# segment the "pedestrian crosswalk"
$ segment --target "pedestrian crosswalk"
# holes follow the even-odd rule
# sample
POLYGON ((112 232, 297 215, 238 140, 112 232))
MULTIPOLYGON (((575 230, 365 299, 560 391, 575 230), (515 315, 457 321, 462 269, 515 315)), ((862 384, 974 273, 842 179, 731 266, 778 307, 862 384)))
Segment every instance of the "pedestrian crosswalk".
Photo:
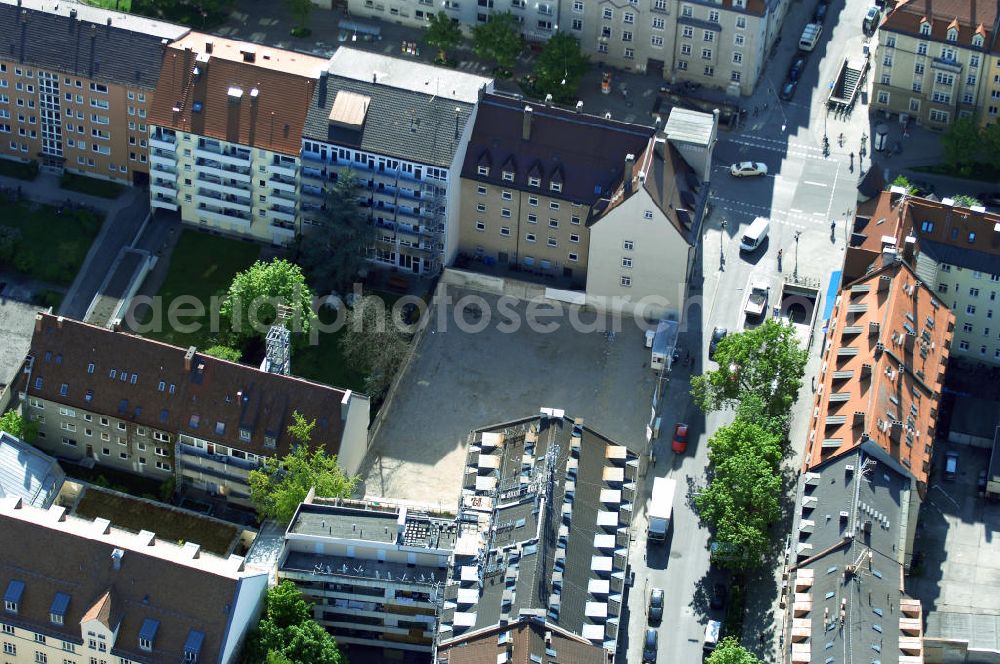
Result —
POLYGON ((801 210, 793 208, 789 210, 775 209, 765 206, 713 195, 708 198, 714 211, 723 211, 737 216, 740 221, 744 220, 748 222, 755 216, 767 216, 778 223, 800 230, 804 230, 827 224, 826 216, 821 212, 807 213, 801 210))

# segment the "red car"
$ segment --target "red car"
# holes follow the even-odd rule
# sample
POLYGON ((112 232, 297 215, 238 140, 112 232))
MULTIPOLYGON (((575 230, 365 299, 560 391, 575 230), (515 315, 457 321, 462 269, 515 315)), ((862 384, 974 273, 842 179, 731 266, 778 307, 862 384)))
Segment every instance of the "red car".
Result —
POLYGON ((681 423, 675 424, 672 446, 673 453, 682 454, 686 453, 688 434, 688 425, 681 423))

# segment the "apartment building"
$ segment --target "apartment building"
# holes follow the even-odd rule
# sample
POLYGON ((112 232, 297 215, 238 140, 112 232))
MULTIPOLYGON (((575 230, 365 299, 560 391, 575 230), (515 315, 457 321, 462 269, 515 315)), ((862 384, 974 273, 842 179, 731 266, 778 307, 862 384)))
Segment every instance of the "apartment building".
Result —
POLYGON ((910 0, 899 4, 887 15, 880 27, 879 46, 875 64, 872 108, 890 116, 896 116, 904 123, 910 120, 932 128, 943 128, 959 117, 979 117, 982 123, 995 122, 1000 114, 1000 66, 997 35, 1000 30, 1000 14, 996 2, 978 2, 974 0, 951 0, 934 3, 930 0, 910 0))
POLYGON ((640 460, 636 451, 607 438, 585 426, 583 420, 568 418, 562 410, 543 408, 538 415, 473 431, 470 435, 457 521, 463 526, 456 545, 438 631, 442 650, 491 628, 501 627, 494 641, 496 661, 504 661, 512 634, 509 626, 523 619, 546 621, 591 644, 577 646, 589 654, 576 661, 586 661, 602 655, 610 661, 617 652, 631 530, 640 460))
POLYGON ((368 398, 359 394, 207 356, 193 347, 185 349, 47 314, 38 314, 21 398, 24 414, 39 425, 38 447, 55 456, 78 461, 91 458, 96 464, 162 481, 172 477, 178 482, 240 504, 249 504, 248 473, 270 456, 285 456, 292 445, 287 429, 295 410, 316 423, 312 440, 337 456, 348 473, 355 473, 367 449, 368 398))
POLYGON ((952 344, 955 318, 938 295, 915 272, 907 261, 909 252, 904 248, 901 254, 887 236, 881 251, 864 275, 845 282, 835 302, 822 352, 823 365, 818 377, 804 465, 807 475, 834 459, 861 452, 879 464, 912 479, 911 502, 899 542, 902 566, 909 568, 919 504, 927 492, 942 386, 952 344))
POLYGON ((143 531, 138 534, 112 527, 107 519, 86 520, 66 514, 64 507, 36 508, 17 497, 0 498, 0 539, 8 544, 0 553, 0 588, 4 593, 4 607, 0 615, 3 661, 11 664, 86 663, 142 664, 216 662, 223 664, 239 662, 244 637, 259 618, 268 573, 247 571, 240 556, 224 558, 201 551, 197 543, 180 544, 157 539, 153 532, 143 531))
POLYGON ((300 184, 300 155, 303 124, 324 59, 193 32, 167 46, 162 55, 159 83, 150 112, 151 207, 179 211, 184 224, 277 245, 289 245, 301 230, 298 200, 300 184))
POLYGON ((499 13, 510 11, 519 23, 526 39, 543 43, 558 31, 565 32, 579 39, 582 51, 601 66, 612 66, 628 71, 656 73, 671 81, 692 81, 726 90, 735 95, 751 95, 763 67, 767 53, 776 39, 789 4, 788 0, 640 0, 557 0, 529 3, 524 0, 448 0, 436 8, 430 0, 348 0, 349 11, 353 16, 369 17, 415 27, 424 27, 432 15, 441 10, 468 31, 499 13))
POLYGON ((845 277, 858 274, 863 264, 879 251, 882 243, 894 243, 912 267, 918 278, 937 294, 954 315, 955 323, 952 357, 962 362, 1000 366, 1000 298, 1000 215, 980 209, 963 208, 948 198, 938 201, 904 195, 899 189, 882 193, 872 214, 856 219, 852 242, 845 259, 845 277))
POLYGON ((71 172, 127 184, 147 184, 148 175, 147 117, 157 83, 164 41, 175 41, 188 32, 188 28, 132 15, 97 8, 80 3, 51 0, 0 0, 0 158, 35 162, 55 172, 71 172))
POLYGON ((336 501, 313 499, 301 504, 285 533, 284 545, 278 564, 278 578, 293 581, 313 607, 313 618, 334 635, 339 645, 350 655, 352 646, 383 648, 387 658, 398 659, 405 653, 419 653, 429 658, 434 648, 438 610, 444 601, 448 568, 460 529, 452 514, 394 504, 381 498, 371 501, 336 501))
POLYGON ((520 99, 489 93, 481 99, 461 172, 459 253, 486 266, 496 264, 504 268, 558 278, 582 290, 586 283, 590 236, 587 225, 593 206, 603 197, 609 196, 622 181, 627 155, 642 154, 654 133, 653 127, 625 123, 545 105, 529 105, 520 99))
POLYGON ((307 113, 302 140, 302 209, 306 233, 323 231, 314 226, 325 215, 325 191, 346 169, 356 178, 359 201, 366 210, 378 233, 369 257, 374 264, 426 275, 436 274, 454 259, 458 243, 458 176, 472 129, 479 93, 492 88, 492 79, 343 47, 339 48, 321 75, 307 113))
POLYGON ((881 661, 902 664, 924 664, 922 605, 919 600, 906 596, 903 580, 912 552, 912 539, 905 548, 906 533, 915 523, 919 501, 913 477, 880 454, 881 448, 861 445, 848 453, 817 465, 801 477, 798 488, 793 534, 794 557, 789 561, 789 581, 782 591, 785 610, 783 625, 784 661, 800 664, 823 664, 830 661, 832 652, 839 653, 840 661, 881 661))
POLYGON ((438 648, 436 664, 480 664, 484 662, 533 662, 547 653, 555 652, 560 660, 580 664, 609 664, 610 660, 606 652, 585 639, 548 621, 543 616, 529 615, 505 624, 499 624, 475 630, 442 642, 438 648))

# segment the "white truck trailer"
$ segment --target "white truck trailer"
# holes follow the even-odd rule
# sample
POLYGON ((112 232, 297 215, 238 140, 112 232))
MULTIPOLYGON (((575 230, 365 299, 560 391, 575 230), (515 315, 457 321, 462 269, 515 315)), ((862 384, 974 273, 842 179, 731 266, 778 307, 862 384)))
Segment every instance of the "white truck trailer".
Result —
POLYGON ((676 485, 676 480, 669 478, 659 477, 654 479, 651 502, 647 514, 648 525, 647 534, 648 540, 652 542, 665 542, 670 526, 676 485))

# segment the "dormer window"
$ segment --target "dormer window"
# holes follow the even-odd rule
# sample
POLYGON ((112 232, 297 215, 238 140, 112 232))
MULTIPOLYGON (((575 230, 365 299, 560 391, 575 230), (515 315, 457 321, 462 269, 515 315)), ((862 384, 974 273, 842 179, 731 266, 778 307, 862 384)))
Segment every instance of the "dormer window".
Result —
POLYGON ((264 438, 264 447, 272 449, 276 448, 276 437, 272 434, 266 434, 264 438))
POLYGON ((64 625, 65 617, 70 599, 69 595, 61 592, 57 592, 50 608, 50 621, 55 625, 64 625))
POLYGON ((958 30, 954 28, 949 28, 947 35, 947 40, 950 42, 957 42, 958 38, 958 30))
POLYGON ((64 383, 62 384, 61 384, 59 392, 61 396, 67 396, 68 392, 68 384, 64 383))
POLYGON ((240 438, 242 441, 249 442, 251 439, 251 431, 246 428, 240 428, 240 438))
POLYGON ((540 187, 541 179, 538 177, 530 177, 529 176, 528 181, 529 186, 534 187, 540 187))
POLYGON ((929 22, 923 21, 920 27, 920 35, 930 35, 931 31, 931 26, 929 22))
POLYGON ((984 41, 982 35, 978 34, 976 34, 973 38, 972 42, 975 47, 982 47, 984 41))
POLYGON ((141 650, 148 652, 152 652, 155 639, 159 624, 159 621, 152 619, 145 619, 139 633, 138 645, 141 650))
POLYGON ((513 182, 515 175, 513 171, 502 171, 502 177, 503 181, 509 182, 513 182))
POLYGON ((204 633, 197 630, 191 629, 189 632, 184 645, 184 662, 189 663, 197 663, 204 638, 204 633))
POLYGON ((550 185, 550 189, 555 192, 561 192, 562 190, 562 183, 558 182, 551 182, 550 185))
POLYGON ((4 597, 5 611, 14 614, 18 613, 20 601, 25 588, 24 582, 17 580, 11 580, 8 585, 4 597))
POLYGON ((488 166, 478 166, 477 173, 478 171, 478 175, 484 176, 488 176, 490 170, 488 166))

